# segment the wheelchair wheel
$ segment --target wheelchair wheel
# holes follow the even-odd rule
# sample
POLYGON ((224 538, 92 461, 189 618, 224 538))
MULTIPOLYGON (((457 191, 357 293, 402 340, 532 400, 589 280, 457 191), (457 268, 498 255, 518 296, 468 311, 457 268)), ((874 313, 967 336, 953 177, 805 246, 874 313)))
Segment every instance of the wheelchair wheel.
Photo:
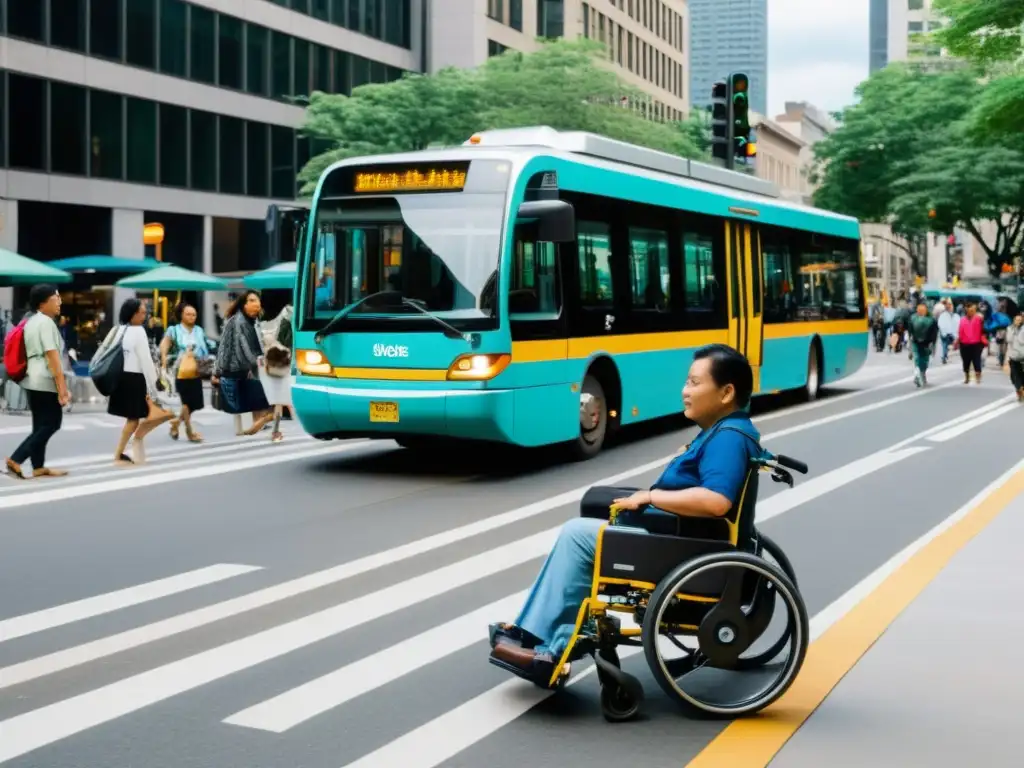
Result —
POLYGON ((760 551, 766 553, 775 560, 776 563, 791 581, 794 586, 798 586, 796 574, 791 562, 778 544, 772 539, 758 530, 757 536, 760 544, 760 551))
POLYGON ((608 682, 601 687, 600 699, 603 717, 610 722, 623 722, 633 719, 637 714, 642 703, 642 698, 638 696, 626 686, 613 682, 608 682))
MULTIPOLYGON (((755 669, 771 661, 785 649, 792 631, 792 622, 787 622, 786 631, 781 633, 774 643, 759 653, 738 660, 738 668, 746 670, 755 669)), ((795 570, 788 558, 776 542, 765 534, 758 532, 759 547, 758 554, 762 557, 767 554, 791 581, 794 587, 798 587, 795 570)), ((773 589, 773 585, 768 584, 768 589, 773 589)))
POLYGON ((649 668, 662 689, 692 714, 730 718, 757 712, 774 702, 789 688, 803 664, 809 641, 809 623, 806 608, 794 584, 782 569, 755 555, 739 552, 725 552, 703 556, 684 563, 663 580, 653 592, 644 613, 642 641, 649 668), (696 640, 698 647, 678 653, 680 646, 675 635, 684 635, 696 640), (784 642, 766 640, 765 633, 780 623, 784 642), (688 596, 718 597, 714 602, 696 600, 688 596), (785 614, 778 622, 780 607, 785 614), (692 621, 698 628, 686 627, 692 621))

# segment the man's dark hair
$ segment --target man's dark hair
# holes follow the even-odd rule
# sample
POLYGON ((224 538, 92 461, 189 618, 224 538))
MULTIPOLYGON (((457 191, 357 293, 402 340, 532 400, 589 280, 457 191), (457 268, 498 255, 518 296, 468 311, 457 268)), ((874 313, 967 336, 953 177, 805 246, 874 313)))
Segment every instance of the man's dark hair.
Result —
POLYGON ((128 325, 139 310, 143 303, 137 298, 128 298, 121 306, 119 312, 119 323, 122 325, 128 325))
POLYGON ((712 344, 699 349, 694 355, 694 360, 706 359, 710 360, 710 374, 715 383, 720 387, 730 385, 734 387, 737 405, 741 408, 746 407, 750 401, 753 390, 753 374, 750 364, 744 356, 733 348, 723 344, 712 344))
POLYGON ((58 290, 55 284, 42 283, 33 286, 30 290, 29 297, 29 305, 31 310, 35 312, 53 296, 58 290))

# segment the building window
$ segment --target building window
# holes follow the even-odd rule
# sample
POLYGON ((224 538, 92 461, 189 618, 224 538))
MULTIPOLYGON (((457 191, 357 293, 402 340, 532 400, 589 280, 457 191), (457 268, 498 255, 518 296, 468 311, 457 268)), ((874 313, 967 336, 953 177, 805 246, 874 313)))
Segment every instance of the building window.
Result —
POLYGON ((159 104, 159 134, 160 138, 159 155, 159 183, 166 186, 181 187, 188 187, 188 112, 186 108, 165 104, 159 104))
POLYGON ((908 33, 913 34, 917 33, 921 33, 924 31, 924 27, 923 22, 919 21, 909 21, 908 24, 908 33))
POLYGON ((291 76, 292 56, 291 48, 292 40, 288 35, 274 31, 271 34, 271 95, 275 98, 284 98, 292 95, 292 80, 291 76))
POLYGON ((488 40, 488 56, 491 57, 500 55, 507 49, 504 45, 492 40, 488 40))
POLYGON ((154 102, 128 97, 127 101, 126 120, 127 181, 152 184, 156 182, 156 161, 157 145, 156 106, 154 102))
POLYGON ((17 118, 8 120, 8 132, 10 167, 31 170, 46 171, 46 139, 47 133, 46 80, 9 73, 8 85, 8 114, 17 118))
POLYGON ((510 0, 509 25, 514 29, 521 32, 522 30, 522 0, 510 0))
POLYGON ((269 45, 269 31, 262 27, 251 24, 246 24, 246 89, 249 93, 262 96, 268 95, 269 45))
POLYGON ((89 49, 91 55, 117 60, 122 59, 122 29, 123 21, 121 0, 90 0, 89 17, 89 49))
POLYGON ((353 90, 359 86, 370 83, 370 61, 360 56, 352 55, 352 86, 353 90))
POLYGON ((330 21, 329 0, 312 0, 312 11, 311 15, 321 20, 326 21, 330 21))
POLYGON ((371 37, 380 38, 382 29, 381 20, 381 0, 362 0, 365 4, 365 34, 371 37))
POLYGON ((250 122, 246 126, 246 194, 254 196, 267 197, 269 193, 270 180, 269 175, 270 158, 269 149, 269 126, 260 123, 250 122))
POLYGON ((360 11, 361 2, 357 1, 349 0, 348 7, 348 28, 358 32, 362 31, 362 19, 360 11))
POLYGON ((487 14, 489 18, 500 22, 504 22, 504 15, 503 0, 487 0, 487 14))
POLYGON ((191 185, 194 190, 217 191, 217 122, 216 115, 198 110, 190 110, 190 141, 191 155, 190 159, 191 185))
POLYGON ((187 6, 179 0, 161 0, 160 17, 160 71, 166 74, 180 77, 184 77, 188 74, 186 69, 188 46, 187 17, 187 6))
POLYGON ((331 21, 336 25, 344 27, 347 25, 346 7, 348 0, 331 0, 331 21))
POLYGON ((89 94, 90 175, 97 178, 116 179, 123 179, 123 106, 124 100, 121 95, 104 91, 92 90, 89 94))
POLYGON ((50 87, 50 169, 53 173, 73 175, 86 175, 86 88, 65 83, 51 82, 50 87))
POLYGON ((221 86, 234 89, 241 90, 243 86, 243 22, 233 17, 220 15, 218 21, 218 81, 221 86))
POLYGON ((156 25, 157 15, 156 0, 133 0, 126 5, 126 63, 152 70, 156 63, 156 25))
POLYGON ((351 55, 345 52, 337 51, 334 57, 334 88, 335 92, 347 95, 351 93, 351 55))
POLYGON ((384 41, 391 44, 401 46, 406 44, 406 28, 409 22, 408 18, 409 6, 407 0, 384 0, 384 41))
POLYGON ((295 133, 290 129, 278 126, 271 126, 271 197, 281 199, 290 199, 294 196, 296 179, 295 156, 295 133))
MULTIPOLYGON (((538 0, 537 12, 538 36, 542 38, 561 38, 564 33, 564 0, 538 0)), ((584 2, 583 7, 583 33, 585 37, 589 36, 589 6, 584 2)))
POLYGON ((245 138, 244 121, 238 118, 220 115, 219 120, 219 192, 227 194, 245 194, 245 138))
POLYGON ((924 6, 924 0, 908 0, 908 10, 914 11, 917 10, 922 10, 924 6))
POLYGON ((77 51, 85 52, 86 8, 86 0, 50 0, 50 44, 54 46, 77 51))
POLYGON ((305 97, 311 93, 310 82, 310 42, 294 38, 293 42, 294 56, 294 78, 292 94, 299 97, 305 97))
POLYGON ((332 70, 332 50, 323 46, 317 45, 313 45, 313 78, 312 87, 313 91, 318 91, 326 93, 332 92, 331 80, 332 70))
POLYGON ((45 28, 44 24, 45 12, 45 4, 40 0, 7 0, 7 33, 13 36, 39 42, 45 42, 45 28))
POLYGON ((215 14, 207 9, 196 6, 190 6, 190 78, 196 81, 211 84, 216 83, 216 46, 217 40, 215 32, 216 23, 215 14))

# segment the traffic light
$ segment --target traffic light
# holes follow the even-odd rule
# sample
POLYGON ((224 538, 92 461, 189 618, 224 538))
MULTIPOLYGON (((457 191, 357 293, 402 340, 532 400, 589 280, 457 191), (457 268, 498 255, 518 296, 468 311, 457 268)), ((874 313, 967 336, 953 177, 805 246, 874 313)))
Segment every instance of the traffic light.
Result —
POLYGON ((733 144, 730 130, 731 122, 730 106, 727 82, 721 81, 715 83, 712 90, 711 120, 712 126, 712 151, 715 158, 722 160, 727 168, 731 168, 733 164, 733 144))
POLYGON ((749 79, 747 75, 742 73, 734 73, 729 76, 728 83, 728 93, 731 109, 732 137, 735 157, 748 157, 747 145, 749 141, 751 128, 749 114, 749 79))

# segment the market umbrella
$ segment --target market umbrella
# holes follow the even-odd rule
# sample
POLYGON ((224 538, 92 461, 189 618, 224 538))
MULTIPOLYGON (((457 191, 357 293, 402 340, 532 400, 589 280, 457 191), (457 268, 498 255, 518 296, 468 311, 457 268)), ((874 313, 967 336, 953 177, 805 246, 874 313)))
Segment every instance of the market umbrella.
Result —
POLYGON ((106 255, 82 255, 62 259, 51 262, 51 266, 73 273, 102 274, 138 274, 162 266, 162 263, 150 258, 136 259, 106 255))
POLYGON ((172 265, 167 265, 156 268, 144 273, 124 278, 117 282, 115 286, 139 290, 178 291, 225 291, 228 287, 227 282, 219 278, 172 265))
POLYGON ((0 249, 0 287, 39 283, 67 283, 72 281, 72 276, 64 271, 4 249, 0 249))
POLYGON ((296 278, 296 262, 284 262, 267 269, 253 273, 245 277, 243 282, 246 287, 255 290, 282 289, 293 290, 296 278))

